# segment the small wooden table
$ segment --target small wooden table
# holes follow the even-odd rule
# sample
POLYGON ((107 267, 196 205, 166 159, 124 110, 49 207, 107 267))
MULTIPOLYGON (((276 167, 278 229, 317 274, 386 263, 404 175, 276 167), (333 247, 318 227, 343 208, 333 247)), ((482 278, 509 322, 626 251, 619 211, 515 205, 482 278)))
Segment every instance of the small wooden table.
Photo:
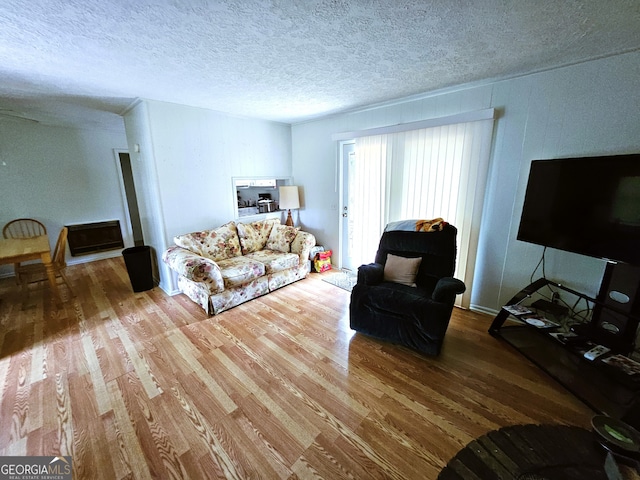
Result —
POLYGON ((14 264, 30 260, 41 260, 46 270, 47 275, 55 300, 60 303, 60 298, 51 257, 49 241, 47 234, 37 237, 13 239, 0 239, 0 264, 14 264))

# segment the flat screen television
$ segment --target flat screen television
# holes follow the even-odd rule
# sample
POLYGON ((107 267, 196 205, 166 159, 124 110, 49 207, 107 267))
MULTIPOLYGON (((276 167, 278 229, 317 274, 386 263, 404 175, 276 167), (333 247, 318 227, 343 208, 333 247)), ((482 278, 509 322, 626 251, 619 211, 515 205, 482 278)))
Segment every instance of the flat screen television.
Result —
POLYGON ((541 160, 532 161, 517 238, 523 241, 598 258, 640 266, 640 153, 636 154, 541 160))

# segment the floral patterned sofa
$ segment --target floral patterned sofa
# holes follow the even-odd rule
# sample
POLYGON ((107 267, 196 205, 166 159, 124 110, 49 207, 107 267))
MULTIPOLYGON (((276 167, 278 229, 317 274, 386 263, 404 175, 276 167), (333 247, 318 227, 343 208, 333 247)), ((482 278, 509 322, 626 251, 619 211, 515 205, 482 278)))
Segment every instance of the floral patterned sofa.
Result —
POLYGON ((215 229, 176 236, 174 240, 175 245, 166 250, 163 255, 163 261, 178 274, 178 289, 199 305, 210 315, 214 315, 247 301, 306 277, 310 273, 309 252, 316 242, 314 235, 281 224, 278 218, 244 224, 231 221, 215 229))

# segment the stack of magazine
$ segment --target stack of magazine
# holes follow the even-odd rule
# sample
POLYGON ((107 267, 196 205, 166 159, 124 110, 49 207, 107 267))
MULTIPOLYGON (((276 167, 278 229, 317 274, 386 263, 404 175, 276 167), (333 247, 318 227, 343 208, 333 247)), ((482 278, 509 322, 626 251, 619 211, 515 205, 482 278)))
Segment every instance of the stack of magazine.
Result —
POLYGON ((503 307, 506 311, 515 316, 519 319, 532 326, 544 329, 561 327, 558 323, 548 319, 543 315, 534 312, 527 307, 517 304, 512 305, 507 305, 503 307))
POLYGON ((620 354, 616 354, 603 359, 601 362, 610 367, 613 372, 617 374, 617 377, 626 383, 636 386, 640 386, 640 364, 626 356, 620 354))

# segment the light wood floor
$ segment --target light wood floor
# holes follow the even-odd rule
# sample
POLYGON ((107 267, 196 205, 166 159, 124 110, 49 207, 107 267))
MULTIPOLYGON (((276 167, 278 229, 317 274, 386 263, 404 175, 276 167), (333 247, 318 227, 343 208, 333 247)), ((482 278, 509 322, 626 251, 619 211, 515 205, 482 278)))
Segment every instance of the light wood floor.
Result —
POLYGON ((69 267, 67 273, 77 296, 70 299, 64 286, 60 290, 66 301, 62 309, 54 308, 48 286, 34 286, 25 300, 12 278, 0 279, 0 455, 72 455, 75 479, 220 478, 358 478, 434 479, 446 462, 471 440, 493 429, 519 423, 561 423, 588 427, 592 412, 511 348, 487 334, 490 316, 455 310, 441 356, 432 359, 353 333, 348 326, 349 293, 321 280, 320 273, 211 318, 183 295, 169 297, 158 288, 134 295, 121 257, 69 267))

